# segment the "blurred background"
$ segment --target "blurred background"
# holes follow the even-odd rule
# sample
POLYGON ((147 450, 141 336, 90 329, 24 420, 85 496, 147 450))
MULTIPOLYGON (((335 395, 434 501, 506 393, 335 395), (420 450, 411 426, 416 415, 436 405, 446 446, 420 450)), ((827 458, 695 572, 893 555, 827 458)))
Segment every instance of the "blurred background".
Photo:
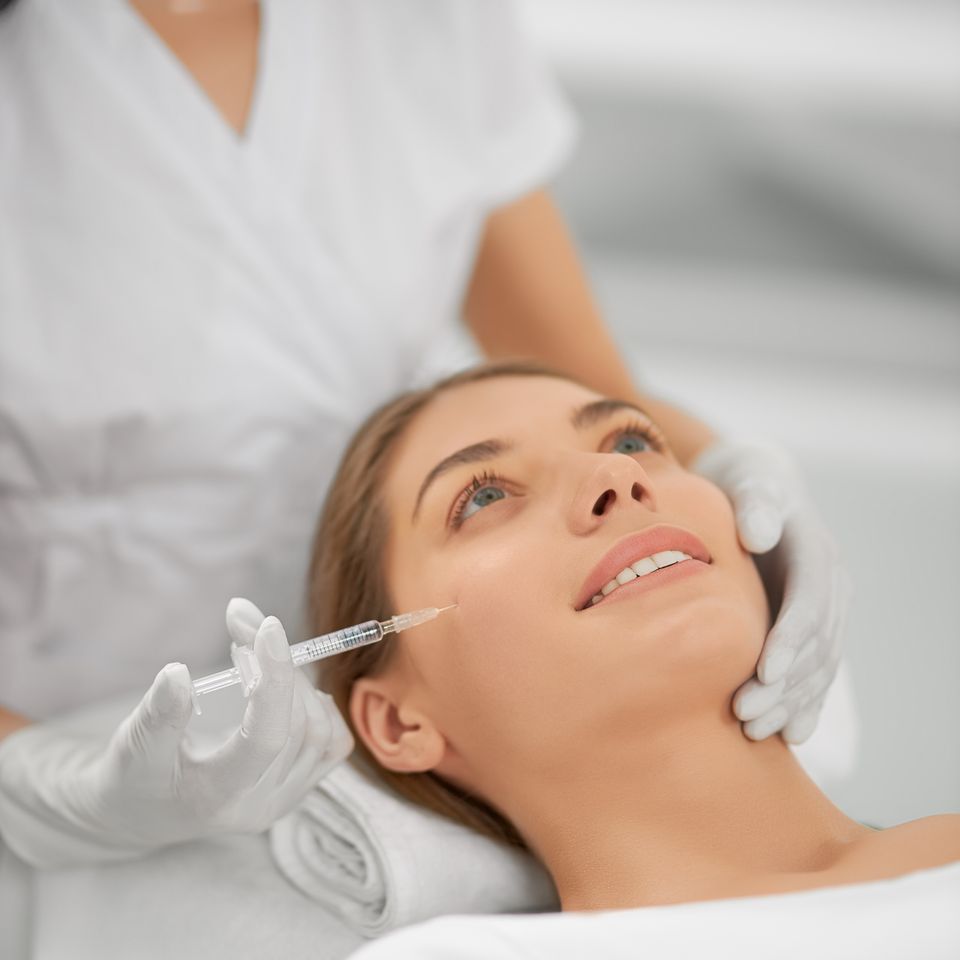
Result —
POLYGON ((854 773, 828 785, 832 798, 852 816, 882 826, 960 806, 960 3, 929 0, 523 0, 527 31, 555 72, 582 124, 578 150, 553 187, 584 254, 599 302, 640 382, 696 412, 726 433, 778 442, 796 454, 818 505, 839 542, 856 589, 844 647, 861 726, 854 773))

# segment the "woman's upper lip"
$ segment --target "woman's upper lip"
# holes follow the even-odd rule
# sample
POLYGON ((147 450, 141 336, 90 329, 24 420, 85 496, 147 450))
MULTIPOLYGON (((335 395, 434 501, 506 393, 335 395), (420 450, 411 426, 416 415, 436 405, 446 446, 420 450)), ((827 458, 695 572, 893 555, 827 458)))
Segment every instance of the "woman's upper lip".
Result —
POLYGON ((600 593, 604 584, 615 578, 620 571, 641 559, 665 550, 677 550, 705 563, 713 562, 710 554, 701 540, 689 531, 674 526, 659 524, 624 537, 607 552, 589 574, 579 592, 575 606, 576 611, 582 610, 596 594, 600 593))

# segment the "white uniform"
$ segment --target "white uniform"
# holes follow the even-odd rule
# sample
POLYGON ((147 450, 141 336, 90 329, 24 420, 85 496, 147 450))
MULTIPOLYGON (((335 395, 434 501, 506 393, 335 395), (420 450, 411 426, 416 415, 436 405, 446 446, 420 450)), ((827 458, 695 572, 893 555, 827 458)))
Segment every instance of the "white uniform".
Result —
POLYGON ((224 607, 229 597, 242 594, 281 618, 299 640, 305 565, 318 508, 346 438, 370 409, 413 381, 421 359, 451 329, 469 277, 482 224, 491 208, 544 184, 569 150, 574 130, 569 112, 518 36, 511 10, 496 0, 263 0, 259 73, 247 132, 238 138, 172 53, 124 0, 20 0, 0 23, 0 705, 38 718, 125 689, 145 688, 164 661, 181 660, 198 676, 225 661, 224 607))

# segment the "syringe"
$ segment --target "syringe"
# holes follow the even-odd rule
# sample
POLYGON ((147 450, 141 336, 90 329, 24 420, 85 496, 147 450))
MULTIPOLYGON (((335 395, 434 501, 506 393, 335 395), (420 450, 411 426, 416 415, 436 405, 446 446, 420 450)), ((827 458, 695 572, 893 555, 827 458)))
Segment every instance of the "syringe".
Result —
MULTIPOLYGON (((374 643, 391 633, 398 633, 434 619, 441 613, 454 608, 454 604, 443 608, 427 608, 410 613, 396 615, 385 621, 371 620, 294 644, 290 648, 293 665, 302 666, 353 649, 374 643)), ((198 679, 193 682, 193 702, 196 713, 201 713, 197 696, 239 684, 243 685, 244 695, 249 695, 260 679, 261 670, 250 646, 233 643, 230 649, 234 667, 198 679)))

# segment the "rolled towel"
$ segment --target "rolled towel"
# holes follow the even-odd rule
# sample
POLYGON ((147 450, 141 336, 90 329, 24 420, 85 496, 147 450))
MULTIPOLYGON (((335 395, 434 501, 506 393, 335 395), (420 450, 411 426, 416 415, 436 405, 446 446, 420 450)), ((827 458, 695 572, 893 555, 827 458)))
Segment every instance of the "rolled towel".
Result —
POLYGON ((494 841, 403 799, 384 785, 377 784, 346 762, 328 773, 295 811, 275 823, 271 830, 271 847, 278 869, 306 895, 334 912, 359 933, 370 938, 438 915, 453 914, 551 911, 559 908, 556 892, 548 873, 530 854, 494 841))

